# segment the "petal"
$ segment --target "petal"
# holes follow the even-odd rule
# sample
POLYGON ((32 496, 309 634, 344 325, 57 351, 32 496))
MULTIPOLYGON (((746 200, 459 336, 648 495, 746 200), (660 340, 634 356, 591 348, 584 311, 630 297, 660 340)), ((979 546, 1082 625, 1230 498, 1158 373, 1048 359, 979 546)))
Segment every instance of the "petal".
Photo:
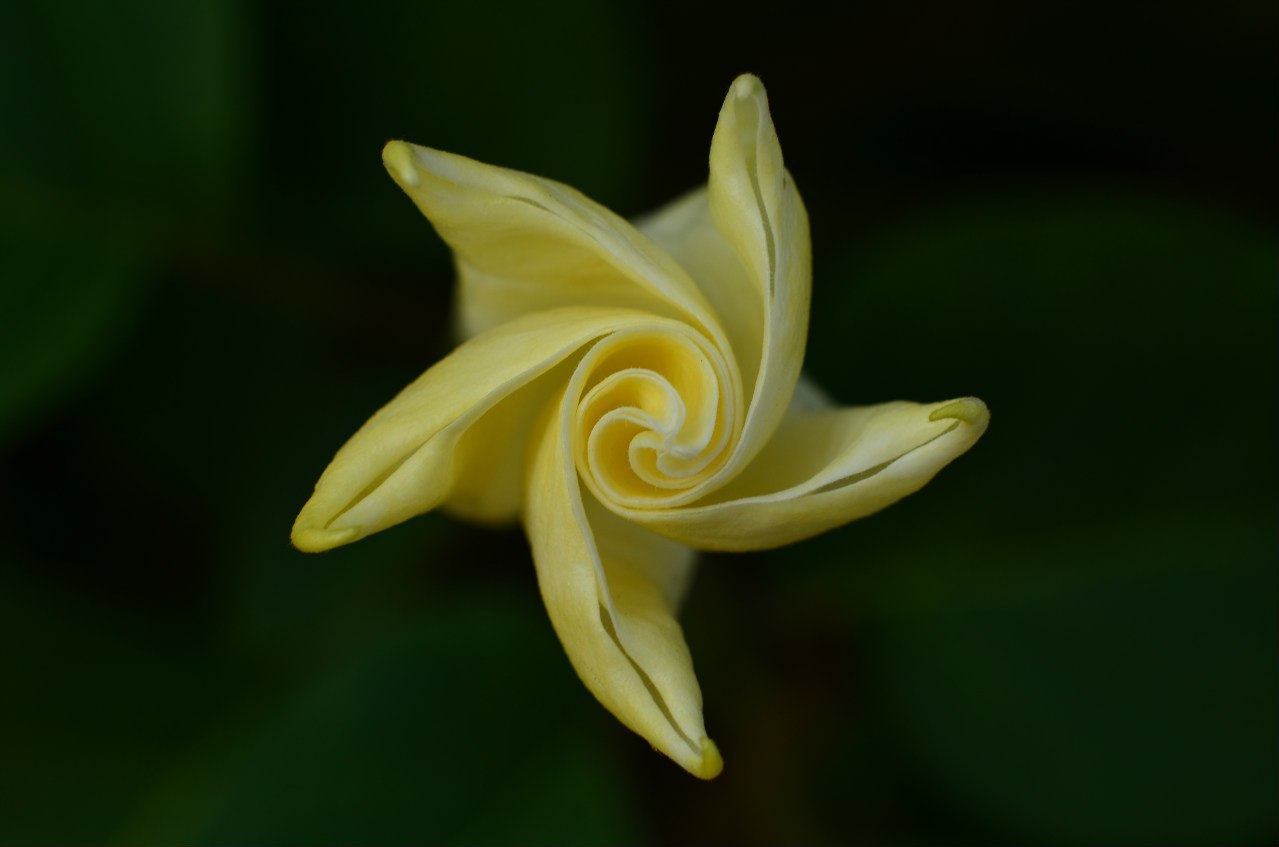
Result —
POLYGON ((755 297, 762 303, 757 374, 753 385, 743 385, 752 398, 732 468, 740 468, 765 446, 785 414, 800 371, 805 347, 811 291, 811 255, 807 214, 793 180, 783 166, 782 154, 761 82, 751 74, 736 78, 723 104, 711 146, 708 205, 713 224, 736 255, 747 276, 738 295, 755 297))
POLYGON ((583 499, 570 444, 575 395, 560 393, 547 407, 530 443, 525 520, 543 598, 553 625, 576 672, 596 698, 622 722, 692 774, 709 780, 720 772, 723 760, 704 731, 700 693, 690 656, 675 614, 693 563, 692 551, 614 516, 589 497, 583 499))
POLYGON ((382 152, 388 172, 407 193, 455 253, 459 272, 459 305, 463 334, 470 336, 528 312, 569 305, 586 305, 634 308, 691 322, 722 342, 723 335, 704 298, 684 271, 628 222, 568 186, 550 180, 399 141, 391 141, 382 152))
POLYGON ((529 315, 468 341, 421 376, 372 417, 337 453, 294 523, 292 541, 300 550, 316 552, 351 542, 445 503, 452 496, 459 511, 493 519, 510 518, 518 504, 523 437, 535 411, 539 391, 548 394, 556 386, 538 380, 594 338, 630 326, 652 322, 652 317, 641 312, 611 309, 567 308, 529 315))
POLYGON ((968 398, 926 405, 899 401, 869 407, 827 408, 806 389, 784 420, 770 444, 738 478, 700 504, 689 508, 645 511, 614 508, 621 516, 634 520, 663 535, 703 550, 751 550, 773 548, 812 536, 874 512, 921 488, 944 466, 971 447, 988 427, 989 413, 980 399, 968 398))
POLYGON ((764 298, 751 280, 741 260, 712 220, 706 188, 701 188, 674 201, 636 222, 637 228, 676 260, 697 284, 721 322, 740 368, 744 392, 753 392, 762 359, 765 321, 764 298))

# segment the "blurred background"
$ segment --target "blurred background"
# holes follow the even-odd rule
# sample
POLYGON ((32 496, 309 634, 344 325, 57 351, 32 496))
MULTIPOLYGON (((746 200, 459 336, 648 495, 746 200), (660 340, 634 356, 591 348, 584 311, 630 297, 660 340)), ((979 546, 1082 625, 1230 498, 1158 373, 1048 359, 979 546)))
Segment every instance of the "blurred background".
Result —
POLYGON ((696 844, 1265 845, 1279 840, 1279 538, 1276 532, 1276 320, 1279 316, 1275 6, 1272 2, 851 4, 837 14, 694 17, 685 4, 516 3, 55 0, 0 8, 0 842, 37 844, 696 844), (808 369, 844 403, 980 395, 995 416, 985 439, 917 495, 876 516, 776 553, 705 557, 683 617, 726 772, 709 785, 692 779, 614 721, 576 679, 545 617, 523 534, 482 530, 433 514, 319 558, 289 548, 289 525, 333 452, 382 402, 450 349, 451 267, 446 249, 380 166, 381 144, 398 137, 556 178, 631 216, 703 182, 716 113, 732 78, 749 69, 765 80, 783 147, 812 219, 816 270, 808 369))

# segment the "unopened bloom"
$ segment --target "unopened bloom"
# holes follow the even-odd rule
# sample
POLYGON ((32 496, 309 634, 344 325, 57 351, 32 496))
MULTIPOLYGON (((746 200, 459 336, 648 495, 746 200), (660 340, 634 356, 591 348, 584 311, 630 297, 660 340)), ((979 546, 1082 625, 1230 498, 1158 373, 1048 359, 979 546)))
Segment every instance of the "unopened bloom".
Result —
POLYGON ((929 404, 898 402, 849 409, 833 406, 800 375, 810 302, 810 247, 806 211, 783 160, 761 83, 747 74, 732 83, 712 138, 708 184, 633 225, 563 184, 396 140, 383 150, 387 169, 453 249, 458 270, 460 323, 467 340, 378 411, 337 453, 293 525, 292 541, 301 551, 326 551, 440 506, 480 521, 521 520, 527 532, 545 605, 569 658, 588 689, 620 720, 690 772, 706 779, 719 773, 723 761, 704 730, 701 693, 676 615, 698 550, 758 550, 800 540, 879 510, 924 485, 939 469, 971 446, 987 427, 988 410, 974 397, 929 404))

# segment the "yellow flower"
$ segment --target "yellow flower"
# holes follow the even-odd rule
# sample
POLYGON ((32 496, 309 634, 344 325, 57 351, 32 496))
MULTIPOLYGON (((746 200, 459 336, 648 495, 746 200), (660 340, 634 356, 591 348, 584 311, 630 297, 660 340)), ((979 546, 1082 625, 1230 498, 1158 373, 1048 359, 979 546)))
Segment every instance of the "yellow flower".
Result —
POLYGON ((988 424, 987 407, 974 397, 924 405, 906 402, 838 409, 800 375, 810 300, 810 247, 806 211, 783 160, 761 82, 747 74, 734 81, 721 110, 711 145, 709 184, 633 225, 563 184, 395 140, 384 149, 385 166, 454 251, 458 271, 460 323, 468 340, 378 411, 337 453, 295 522, 291 540, 301 550, 323 552, 441 506, 479 522, 521 520, 528 535, 544 603, 571 662, 586 686, 622 722, 695 776, 713 778, 723 762, 704 729, 701 694, 676 614, 698 550, 758 550, 797 541, 874 512, 915 491, 977 440, 988 424))

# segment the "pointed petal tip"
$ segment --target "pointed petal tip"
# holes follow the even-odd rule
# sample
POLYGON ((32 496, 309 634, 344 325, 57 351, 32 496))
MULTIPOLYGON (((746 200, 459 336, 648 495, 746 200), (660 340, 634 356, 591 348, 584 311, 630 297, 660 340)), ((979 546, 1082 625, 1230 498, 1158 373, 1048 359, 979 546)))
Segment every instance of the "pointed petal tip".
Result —
POLYGON ((328 529, 294 525, 291 535, 291 541, 294 547, 300 551, 310 553, 323 552, 354 541, 360 536, 360 527, 349 527, 341 529, 328 529))
POLYGON ((723 770, 723 759, 715 743, 708 737, 702 737, 701 742, 702 756, 696 768, 691 770, 694 775, 703 780, 711 780, 718 776, 723 770))
POLYGON ((383 163, 394 180, 405 189, 417 186, 421 181, 414 158, 412 146, 406 142, 398 140, 392 140, 385 145, 382 152, 383 163))
POLYGON ((753 74, 749 73, 745 73, 738 76, 734 81, 730 89, 731 94, 739 99, 745 99, 753 97, 763 93, 764 89, 763 85, 759 78, 753 74))
POLYGON ((953 419, 972 426, 979 426, 984 428, 989 421, 990 413, 985 403, 980 399, 973 397, 966 397, 951 401, 933 410, 929 415, 929 421, 937 421, 947 419, 953 419))

